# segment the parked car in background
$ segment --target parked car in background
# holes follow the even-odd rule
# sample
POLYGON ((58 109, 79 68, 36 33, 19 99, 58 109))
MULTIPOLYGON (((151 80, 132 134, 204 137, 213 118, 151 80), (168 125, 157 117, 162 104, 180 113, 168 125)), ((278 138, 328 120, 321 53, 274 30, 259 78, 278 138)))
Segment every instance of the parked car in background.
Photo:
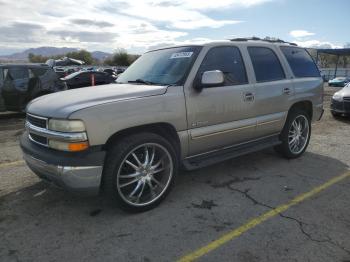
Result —
POLYGON ((60 79, 65 82, 69 89, 79 88, 84 87, 90 86, 97 85, 109 84, 115 82, 115 77, 104 72, 92 71, 80 71, 69 75, 63 78, 60 79))
POLYGON ((334 94, 331 101, 331 111, 332 115, 336 117, 342 115, 342 114, 346 115, 350 115, 350 84, 349 82, 346 86, 334 94))
POLYGON ((69 90, 61 94, 53 94, 38 99, 28 105, 26 130, 21 139, 21 145, 27 164, 40 178, 72 191, 96 193, 101 191, 125 209, 131 211, 145 211, 158 205, 166 196, 174 184, 180 166, 190 170, 202 167, 265 148, 274 146, 277 152, 289 159, 300 157, 306 151, 311 135, 311 122, 319 120, 323 112, 323 81, 313 60, 305 49, 284 42, 252 41, 248 39, 235 40, 160 49, 148 52, 135 61, 118 79, 116 84, 82 90, 69 90))
POLYGON ((333 79, 328 81, 328 85, 330 86, 339 87, 343 87, 348 83, 350 82, 350 78, 348 77, 337 77, 333 79))
POLYGON ((80 68, 74 67, 54 67, 54 71, 55 71, 59 78, 62 78, 67 76, 75 72, 81 71, 80 70, 80 68))
POLYGON ((2 80, 1 94, 3 99, 6 110, 11 111, 23 111, 28 103, 33 99, 40 96, 51 93, 64 90, 67 88, 58 77, 52 68, 45 64, 9 64, 7 65, 0 65, 0 73, 2 80))

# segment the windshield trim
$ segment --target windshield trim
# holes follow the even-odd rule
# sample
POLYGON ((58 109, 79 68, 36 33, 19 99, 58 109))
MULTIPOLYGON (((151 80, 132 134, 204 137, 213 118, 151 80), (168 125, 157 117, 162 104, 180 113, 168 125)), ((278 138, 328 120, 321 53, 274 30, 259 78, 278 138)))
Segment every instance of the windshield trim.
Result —
POLYGON ((195 48, 199 48, 200 51, 203 47, 203 45, 180 45, 178 46, 172 46, 166 47, 150 50, 144 53, 144 54, 153 52, 157 51, 170 49, 181 48, 191 47, 195 48))

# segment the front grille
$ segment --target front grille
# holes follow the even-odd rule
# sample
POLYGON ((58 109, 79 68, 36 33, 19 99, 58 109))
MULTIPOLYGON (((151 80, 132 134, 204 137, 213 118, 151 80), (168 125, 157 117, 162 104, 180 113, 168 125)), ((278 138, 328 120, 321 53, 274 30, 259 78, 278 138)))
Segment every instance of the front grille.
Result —
POLYGON ((48 143, 48 139, 45 137, 37 135, 33 133, 30 133, 29 135, 31 139, 35 142, 43 145, 47 145, 48 143))
POLYGON ((331 108, 337 110, 343 111, 344 105, 343 107, 344 103, 342 102, 337 101, 333 99, 332 99, 331 108))
POLYGON ((346 101, 350 102, 350 97, 343 97, 343 100, 346 101))
POLYGON ((46 128, 47 126, 47 120, 46 118, 38 117, 28 114, 27 115, 27 121, 31 124, 38 127, 42 128, 46 128))

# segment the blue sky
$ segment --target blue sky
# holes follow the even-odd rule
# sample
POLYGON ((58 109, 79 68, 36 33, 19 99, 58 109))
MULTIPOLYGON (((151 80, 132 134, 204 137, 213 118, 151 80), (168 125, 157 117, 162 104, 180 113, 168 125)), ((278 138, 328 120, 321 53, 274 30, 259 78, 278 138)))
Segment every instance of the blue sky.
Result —
POLYGON ((58 2, 50 0, 44 1, 40 0, 24 1, 0 0, 1 11, 0 16, 0 54, 7 54, 33 47, 47 46, 83 48, 92 51, 97 50, 111 52, 118 48, 124 48, 133 53, 140 53, 156 47, 194 42, 198 43, 207 41, 227 39, 232 37, 255 36, 263 37, 268 36, 280 38, 284 40, 296 42, 300 45, 307 47, 328 47, 339 48, 350 44, 350 23, 349 19, 350 1, 346 0, 303 0, 223 0, 215 1, 193 0, 101 0, 97 1, 93 0, 76 1, 62 0, 58 2))

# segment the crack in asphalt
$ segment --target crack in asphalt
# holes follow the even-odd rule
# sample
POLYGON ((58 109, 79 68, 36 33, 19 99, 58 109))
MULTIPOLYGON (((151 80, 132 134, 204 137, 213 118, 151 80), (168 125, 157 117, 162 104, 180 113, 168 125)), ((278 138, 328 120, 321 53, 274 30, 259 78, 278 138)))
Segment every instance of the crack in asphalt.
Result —
MULTIPOLYGON (((314 242, 321 243, 328 243, 342 250, 348 254, 349 256, 350 254, 350 250, 347 249, 340 244, 333 240, 332 239, 331 237, 327 236, 326 235, 326 239, 319 239, 315 238, 309 233, 305 230, 304 225, 309 225, 299 219, 289 216, 285 215, 282 213, 278 213, 278 215, 282 218, 292 220, 296 222, 297 223, 301 233, 307 237, 310 240, 314 242)), ((248 199, 255 205, 259 205, 265 207, 269 209, 274 209, 277 207, 274 207, 259 201, 253 197, 249 194, 250 189, 241 190, 233 187, 232 186, 231 184, 227 184, 226 186, 231 190, 239 193, 242 194, 248 199)))

